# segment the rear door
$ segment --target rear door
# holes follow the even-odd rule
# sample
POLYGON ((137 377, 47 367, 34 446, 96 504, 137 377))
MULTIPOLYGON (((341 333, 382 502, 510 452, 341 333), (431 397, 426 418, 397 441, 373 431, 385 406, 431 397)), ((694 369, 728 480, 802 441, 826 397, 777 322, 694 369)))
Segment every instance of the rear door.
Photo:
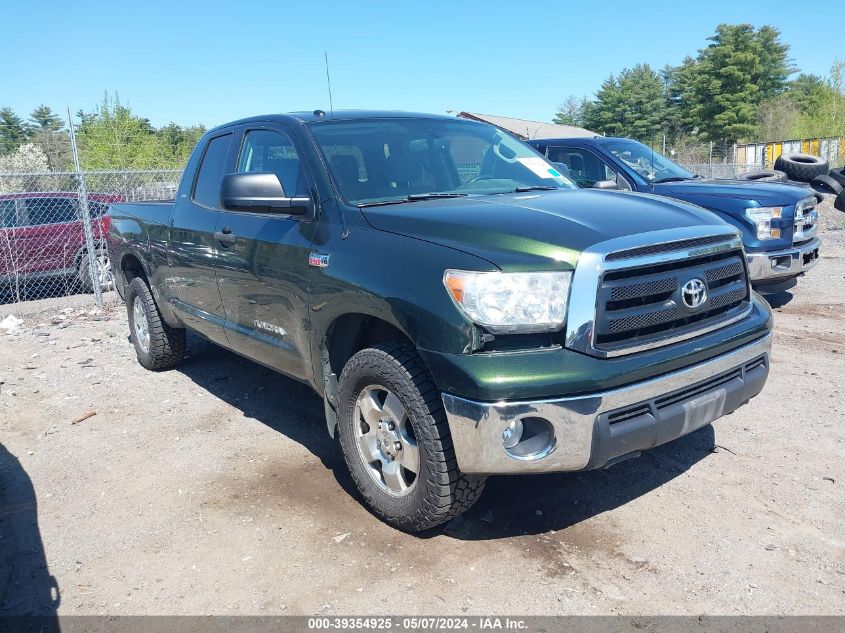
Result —
MULTIPOLYGON (((311 371, 307 316, 309 257, 315 219, 310 216, 223 210, 219 229, 234 237, 232 244, 218 248, 216 269, 218 283, 226 317, 227 335, 232 347, 242 354, 294 377, 308 379, 311 371)), ((271 172, 277 174, 288 196, 314 196, 311 177, 289 130, 281 124, 257 124, 241 128, 238 138, 240 148, 234 172, 271 172)))
POLYGON ((37 195, 20 199, 24 208, 19 210, 19 221, 25 222, 26 226, 18 231, 18 247, 20 258, 21 272, 36 273, 61 272, 71 274, 75 272, 76 261, 84 243, 82 227, 79 215, 78 201, 75 195, 71 194, 66 196, 37 195))
POLYGON ((233 131, 229 130, 209 138, 205 144, 193 180, 182 183, 172 214, 168 258, 171 275, 171 296, 170 301, 186 324, 215 342, 226 345, 227 341, 223 324, 225 317, 214 269, 217 252, 221 245, 215 235, 220 215, 220 185, 224 174, 231 171, 233 164, 232 143, 233 131))

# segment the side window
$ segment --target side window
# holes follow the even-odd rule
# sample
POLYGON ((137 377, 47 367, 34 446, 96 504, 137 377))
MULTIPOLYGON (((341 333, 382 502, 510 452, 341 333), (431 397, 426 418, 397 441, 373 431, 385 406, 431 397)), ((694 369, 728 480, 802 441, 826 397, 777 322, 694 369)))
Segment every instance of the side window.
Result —
POLYGON ((232 134, 230 133, 210 139, 199 167, 192 198, 198 204, 211 208, 219 208, 220 196, 220 186, 224 175, 225 165, 232 134))
POLYGON ((593 187, 597 181, 612 180, 616 182, 624 181, 618 177, 617 172, 591 152, 583 149, 563 147, 549 147, 547 157, 553 162, 562 164, 568 168, 570 177, 581 187, 593 187))
MULTIPOLYGON (((276 173, 288 197, 308 196, 308 187, 295 146, 287 134, 272 130, 254 130, 246 133, 238 162, 237 173, 257 172, 266 173, 276 173)), ((356 164, 356 171, 361 167, 356 164)))
POLYGON ((0 228, 12 228, 17 226, 17 220, 16 199, 9 199, 7 200, 0 200, 0 228))
POLYGON ((77 211, 77 201, 71 198, 61 197, 37 197, 25 199, 26 213, 28 220, 28 225, 44 225, 75 222, 79 219, 77 211))

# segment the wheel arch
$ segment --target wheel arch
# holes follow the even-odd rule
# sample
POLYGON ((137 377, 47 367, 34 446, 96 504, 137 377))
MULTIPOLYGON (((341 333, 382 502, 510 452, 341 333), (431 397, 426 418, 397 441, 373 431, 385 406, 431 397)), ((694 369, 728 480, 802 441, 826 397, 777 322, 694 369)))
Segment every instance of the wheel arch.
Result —
POLYGON ((318 378, 316 387, 324 397, 327 424, 330 435, 335 437, 338 381, 343 368, 351 357, 360 350, 382 343, 393 341, 404 341, 414 346, 413 337, 398 319, 393 318, 389 315, 372 310, 357 310, 338 314, 330 321, 319 339, 319 347, 315 365, 315 374, 318 378))

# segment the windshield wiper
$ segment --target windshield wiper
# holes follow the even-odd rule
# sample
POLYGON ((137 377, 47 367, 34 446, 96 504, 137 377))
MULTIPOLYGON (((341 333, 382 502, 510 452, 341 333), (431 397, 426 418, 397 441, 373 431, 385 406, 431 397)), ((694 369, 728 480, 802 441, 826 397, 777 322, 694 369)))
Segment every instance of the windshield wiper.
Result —
POLYGON ((437 199, 463 197, 467 196, 467 193, 449 192, 430 192, 432 193, 411 194, 403 198, 362 203, 357 204, 359 208, 400 204, 419 201, 437 199))
POLYGON ((671 177, 667 177, 655 180, 651 184, 658 184, 672 182, 685 181, 690 179, 686 177, 672 176, 671 177))
POLYGON ((412 194, 408 195, 403 201, 409 201, 425 200, 443 198, 466 197, 468 193, 450 192, 430 192, 432 193, 412 194))
POLYGON ((518 187, 513 190, 512 189, 512 193, 518 193, 534 191, 547 190, 555 190, 560 188, 553 186, 539 186, 532 186, 518 187))

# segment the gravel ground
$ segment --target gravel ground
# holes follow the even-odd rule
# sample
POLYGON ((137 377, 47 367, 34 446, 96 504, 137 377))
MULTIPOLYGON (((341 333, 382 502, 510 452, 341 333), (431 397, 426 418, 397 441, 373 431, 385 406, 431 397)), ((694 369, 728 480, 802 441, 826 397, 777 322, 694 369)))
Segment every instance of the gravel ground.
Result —
POLYGON ((558 614, 845 614, 845 430, 842 399, 845 388, 845 216, 826 203, 823 209, 823 259, 796 291, 778 296, 772 374, 762 395, 729 417, 680 440, 604 471, 527 477, 494 477, 475 509, 432 534, 411 537, 376 521, 355 499, 337 446, 326 435, 321 402, 308 388, 192 336, 188 361, 178 370, 150 374, 137 365, 127 334, 125 311, 113 296, 103 311, 91 311, 89 297, 0 307, 0 318, 14 311, 25 318, 19 331, 0 334, 0 606, 0 613, 55 607, 60 614, 347 614, 351 613, 558 614))

